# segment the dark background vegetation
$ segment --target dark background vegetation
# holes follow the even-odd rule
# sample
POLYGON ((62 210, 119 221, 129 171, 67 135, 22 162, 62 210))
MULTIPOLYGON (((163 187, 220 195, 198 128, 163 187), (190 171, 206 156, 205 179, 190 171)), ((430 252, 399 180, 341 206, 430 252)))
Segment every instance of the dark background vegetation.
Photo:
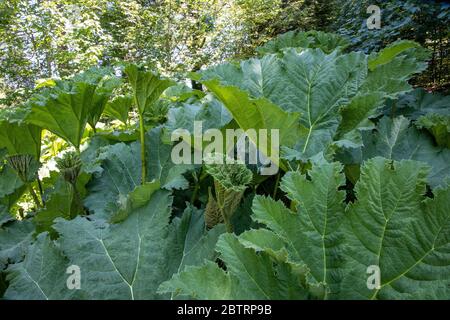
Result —
POLYGON ((446 2, 409 0, 405 1, 393 0, 381 1, 363 0, 152 0, 2 0, 0 4, 0 106, 10 106, 24 101, 42 79, 69 76, 93 65, 110 65, 122 60, 147 64, 172 77, 184 78, 185 74, 225 60, 242 59, 253 55, 256 48, 279 34, 292 30, 320 30, 338 33, 352 40, 352 49, 367 51, 377 50, 399 38, 415 40, 432 51, 432 56, 428 70, 413 81, 416 85, 435 91, 447 90, 449 86, 449 45, 450 5, 446 2), (369 31, 366 26, 367 8, 370 4, 377 4, 382 10, 382 29, 369 31))

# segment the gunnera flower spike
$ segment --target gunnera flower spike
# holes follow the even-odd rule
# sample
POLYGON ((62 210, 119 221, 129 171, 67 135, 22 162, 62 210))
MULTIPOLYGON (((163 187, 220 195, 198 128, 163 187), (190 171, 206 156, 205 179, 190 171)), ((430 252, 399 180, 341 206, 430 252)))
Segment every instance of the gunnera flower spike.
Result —
POLYGON ((76 152, 67 152, 60 158, 56 158, 56 164, 63 178, 68 182, 74 186, 79 175, 81 168, 81 164, 82 164, 81 160, 79 156, 76 152))
POLYGON ((56 158, 56 165, 65 181, 69 183, 71 186, 74 197, 74 204, 76 208, 74 212, 83 212, 83 206, 80 195, 77 189, 77 179, 80 173, 81 168, 82 164, 80 157, 77 152, 66 152, 61 158, 56 158))
POLYGON ((205 218, 206 226, 210 228, 223 221, 228 232, 233 232, 231 220, 240 202, 247 187, 251 182, 253 177, 252 172, 246 167, 244 163, 234 160, 223 154, 215 154, 210 156, 205 161, 206 163, 205 168, 208 174, 212 176, 214 180, 215 198, 209 191, 209 198, 205 213, 205 218))
POLYGON ((42 206, 33 188, 32 182, 38 179, 38 172, 40 165, 39 161, 36 160, 34 156, 26 154, 17 154, 15 155, 11 155, 6 158, 8 165, 16 172, 18 176, 22 181, 28 188, 31 195, 35 203, 38 208, 42 206))

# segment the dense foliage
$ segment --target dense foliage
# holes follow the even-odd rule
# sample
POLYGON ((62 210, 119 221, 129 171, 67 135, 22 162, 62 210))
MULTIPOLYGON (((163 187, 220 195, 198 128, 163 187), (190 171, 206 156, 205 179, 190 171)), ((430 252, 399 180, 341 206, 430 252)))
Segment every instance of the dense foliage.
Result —
POLYGON ((381 50, 368 53, 349 49, 350 42, 339 35, 313 31, 286 33, 257 49, 258 56, 235 63, 224 63, 189 75, 206 90, 197 90, 134 64, 90 69, 63 80, 48 80, 20 107, 2 110, 0 124, 0 286, 4 299, 174 299, 187 297, 201 299, 447 299, 450 295, 450 97, 411 87, 408 80, 426 70, 431 54, 414 41, 396 41, 381 50), (280 160, 271 152, 263 154, 281 168, 275 176, 262 176, 263 164, 247 165, 241 162, 222 164, 175 164, 170 156, 174 145, 169 136, 180 127, 195 136, 211 128, 279 129, 280 160), (380 286, 368 288, 368 267, 380 268, 380 286), (73 265, 81 271, 80 287, 72 290, 67 284, 73 265), (202 132, 195 132, 194 121, 203 121, 202 132))
POLYGON ((446 1, 435 1, 409 0, 403 1, 391 0, 376 2, 365 0, 344 0, 341 9, 334 25, 336 32, 348 38, 352 43, 353 48, 361 49, 367 52, 380 49, 390 43, 400 38, 413 40, 432 51, 428 69, 415 80, 418 84, 436 89, 446 88, 448 90, 449 85, 450 63, 448 56, 450 45, 448 40, 450 31, 449 27, 450 21, 450 4, 446 1), (381 29, 368 30, 364 19, 368 16, 366 10, 371 3, 379 6, 381 10, 381 29))

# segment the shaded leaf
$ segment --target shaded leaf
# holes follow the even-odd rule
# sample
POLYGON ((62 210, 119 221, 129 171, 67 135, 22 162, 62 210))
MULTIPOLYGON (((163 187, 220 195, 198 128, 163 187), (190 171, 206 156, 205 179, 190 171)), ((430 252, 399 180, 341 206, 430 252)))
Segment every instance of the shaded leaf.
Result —
POLYGON ((116 97, 108 102, 105 107, 104 113, 109 116, 110 116, 119 120, 123 123, 126 124, 128 120, 129 116, 129 112, 132 108, 133 98, 129 94, 125 96, 120 96, 116 97))
POLYGON ((362 160, 369 159, 378 156, 382 156, 386 158, 395 160, 410 159, 427 163, 432 168, 428 179, 429 184, 434 187, 442 184, 446 177, 450 175, 450 150, 434 146, 432 139, 426 135, 422 134, 416 129, 410 126, 410 121, 403 117, 398 117, 392 120, 386 117, 380 120, 375 133, 364 133, 363 137, 364 143, 364 147, 362 150, 362 160))
POLYGON ((227 273, 215 264, 208 262, 203 266, 186 268, 184 272, 177 274, 170 280, 162 284, 159 289, 160 293, 174 292, 198 299, 262 299, 301 299, 307 296, 305 290, 301 288, 300 282, 289 266, 284 264, 274 265, 267 255, 257 253, 252 249, 245 248, 233 234, 224 234, 218 239, 217 250, 221 253, 221 258, 227 266, 227 273))
POLYGON ((0 269, 9 264, 19 262, 23 259, 27 251, 29 246, 33 240, 34 227, 31 221, 14 221, 10 223, 3 226, 0 230, 0 269))
POLYGON ((122 143, 106 147, 102 150, 98 158, 101 162, 101 169, 94 173, 93 178, 87 186, 89 193, 84 202, 85 206, 96 214, 99 218, 109 219, 113 214, 126 205, 127 198, 128 194, 136 188, 140 183, 140 153, 138 144, 133 144, 129 146, 122 143))
POLYGON ((172 150, 172 144, 165 144, 162 140, 162 127, 156 127, 147 132, 146 137, 147 145, 146 143, 147 155, 148 177, 151 180, 156 180, 160 181, 161 187, 167 189, 184 189, 188 188, 188 181, 183 176, 183 174, 190 170, 194 169, 194 165, 186 164, 175 164, 172 160, 171 156, 172 150))
POLYGON ((69 257, 70 263, 78 265, 84 273, 81 282, 82 293, 91 299, 156 299, 161 298, 156 292, 157 287, 177 270, 183 270, 183 266, 192 263, 199 263, 206 259, 212 258, 214 254, 213 246, 214 238, 218 236, 218 230, 211 231, 207 234, 199 230, 204 230, 204 223, 201 228, 196 219, 202 218, 202 213, 185 212, 181 220, 177 219, 169 225, 170 214, 172 201, 170 194, 166 191, 156 191, 151 197, 147 204, 136 210, 125 220, 118 224, 110 225, 100 221, 90 221, 85 218, 78 217, 71 221, 58 220, 55 227, 60 234, 59 242, 63 251, 69 257))
POLYGON ((7 299, 22 300, 40 300, 67 299, 76 297, 80 298, 78 290, 68 290, 66 282, 69 275, 66 273, 66 269, 69 265, 67 259, 62 255, 60 251, 45 234, 41 234, 37 238, 36 242, 30 246, 28 253, 23 262, 12 265, 7 270, 8 274, 7 279, 10 283, 4 297, 7 299))
POLYGON ((449 296, 450 263, 449 254, 450 240, 449 236, 450 216, 448 211, 450 188, 437 189, 434 199, 424 199, 426 177, 428 171, 426 167, 413 161, 392 162, 381 158, 376 158, 366 162, 361 171, 361 177, 356 187, 357 202, 349 205, 346 216, 347 220, 346 239, 347 254, 351 259, 347 267, 348 273, 342 285, 342 297, 355 299, 360 298, 383 299, 420 299, 425 297, 444 298, 449 296), (379 266, 381 274, 380 288, 370 290, 367 285, 367 268, 372 265, 379 266))

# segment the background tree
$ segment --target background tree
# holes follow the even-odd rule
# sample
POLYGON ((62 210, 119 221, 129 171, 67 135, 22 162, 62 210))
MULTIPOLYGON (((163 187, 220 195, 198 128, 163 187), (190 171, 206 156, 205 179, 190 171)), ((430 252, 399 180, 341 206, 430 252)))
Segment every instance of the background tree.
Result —
POLYGON ((432 1, 409 0, 405 1, 393 0, 379 2, 382 12, 382 28, 378 30, 368 30, 365 23, 368 16, 366 10, 371 1, 362 0, 159 0, 12 0, 0 2, 0 105, 13 105, 19 103, 29 96, 39 79, 65 77, 93 66, 110 65, 122 61, 142 63, 159 70, 163 75, 184 79, 187 72, 195 71, 231 59, 242 59, 255 55, 255 49, 279 34, 292 30, 318 30, 338 33, 352 40, 353 48, 365 51, 376 50, 399 38, 412 39, 431 49, 432 59, 429 69, 416 82, 432 88, 445 88, 449 82, 448 38, 450 21, 449 5, 432 1))
POLYGON ((450 81, 450 61, 448 57, 450 46, 448 39, 450 34, 450 4, 446 2, 413 0, 400 1, 394 0, 380 1, 376 2, 367 0, 339 0, 339 7, 342 8, 337 16, 338 18, 334 26, 337 32, 349 38, 353 44, 353 48, 367 52, 380 49, 388 44, 400 39, 408 39, 416 41, 431 51, 431 60, 427 71, 416 79, 416 83, 434 89, 448 89, 450 81), (371 4, 376 4, 380 7, 382 16, 381 23, 381 29, 368 30, 365 22, 368 16, 366 9, 371 4))

